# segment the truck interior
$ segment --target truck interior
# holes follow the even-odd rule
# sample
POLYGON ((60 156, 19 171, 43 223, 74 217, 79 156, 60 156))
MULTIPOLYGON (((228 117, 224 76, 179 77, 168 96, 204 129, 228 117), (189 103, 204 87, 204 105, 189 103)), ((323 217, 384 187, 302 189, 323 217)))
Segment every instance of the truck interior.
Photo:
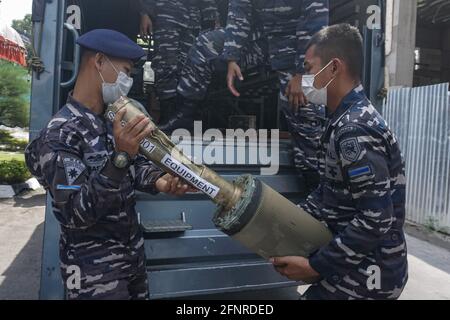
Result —
MULTIPOLYGON (((227 90, 225 81, 226 75, 226 70, 218 70, 209 89, 207 97, 201 106, 197 119, 203 121, 203 131, 210 128, 229 129, 239 128, 244 129, 280 129, 285 133, 286 126, 278 108, 278 77, 267 65, 256 67, 246 71, 244 83, 236 84, 243 95, 239 98, 233 97, 227 90)), ((78 32, 80 34, 99 28, 113 29, 121 32, 140 44, 149 53, 136 66, 134 73, 134 85, 130 96, 143 104, 154 118, 158 121, 159 113, 159 104, 154 92, 154 84, 144 83, 143 78, 143 66, 146 61, 151 61, 153 50, 152 41, 143 41, 139 37, 139 9, 136 5, 136 1, 110 0, 98 0, 94 1, 82 0, 68 0, 66 7, 66 13, 71 14, 74 6, 78 6, 81 11, 81 19, 78 32)), ((374 60, 384 58, 376 56, 379 52, 372 50, 372 46, 381 47, 382 38, 379 33, 366 27, 367 13, 367 7, 382 1, 366 0, 360 1, 338 0, 331 0, 331 24, 347 22, 358 27, 365 38, 365 46, 367 53, 365 74, 372 76, 363 75, 365 87, 374 102, 379 102, 378 92, 382 86, 383 77, 378 79, 370 73, 374 60)), ((65 59, 63 66, 63 82, 67 81, 73 74, 71 67, 74 61, 73 38, 70 33, 64 33, 63 55, 65 59)), ((226 22, 227 6, 227 1, 219 1, 222 23, 226 22)), ((66 86, 61 92, 61 101, 65 101, 67 94, 72 88, 72 84, 66 86)), ((376 61, 378 65, 384 61, 376 61)), ((288 137, 286 133, 282 137, 288 137)))
MULTIPOLYGON (((204 195, 192 194, 181 199, 160 195, 156 197, 138 193, 137 209, 145 232, 145 246, 152 299, 172 298, 228 292, 245 291, 298 285, 280 276, 269 263, 248 251, 215 228, 211 220, 216 208, 204 195)), ((135 67, 134 74, 135 81, 130 97, 139 101, 157 118, 158 106, 151 83, 143 81, 143 65, 152 55, 151 45, 138 38, 139 22, 139 13, 130 1, 116 0, 65 0, 53 1, 35 0, 33 14, 35 35, 33 41, 44 70, 35 70, 33 80, 31 122, 31 131, 34 136, 64 103, 74 83, 78 69, 79 49, 73 44, 79 35, 96 28, 110 28, 124 33, 148 50, 148 55, 135 67), (79 12, 80 20, 73 16, 79 12)), ((278 87, 276 75, 265 65, 249 71, 240 89, 244 96, 238 99, 231 96, 224 85, 224 75, 217 75, 198 116, 203 122, 203 128, 232 128, 279 129, 286 131, 278 107, 278 87)), ((383 28, 372 30, 366 27, 367 9, 372 5, 377 5, 384 11, 384 0, 331 0, 331 23, 348 22, 358 27, 364 36, 366 61, 363 79, 368 94, 375 105, 379 105, 382 99, 384 54, 383 41, 383 28)), ((286 132, 279 144, 279 156, 280 170, 276 176, 260 176, 261 164, 251 162, 211 166, 226 179, 233 180, 241 174, 252 174, 297 204, 306 197, 304 182, 298 175, 293 165, 292 148, 286 132)), ((60 278, 58 250, 59 226, 51 211, 50 200, 47 204, 40 298, 45 299, 64 299, 64 290, 60 278)), ((226 9, 225 1, 221 1, 221 6, 226 9)), ((250 145, 244 150, 248 154, 250 145)))

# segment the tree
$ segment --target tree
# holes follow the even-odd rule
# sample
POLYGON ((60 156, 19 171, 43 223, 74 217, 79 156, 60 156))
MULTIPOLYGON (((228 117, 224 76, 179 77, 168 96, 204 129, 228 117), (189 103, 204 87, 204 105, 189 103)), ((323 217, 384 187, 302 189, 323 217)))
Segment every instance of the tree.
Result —
POLYGON ((29 106, 30 84, 27 78, 28 78, 27 70, 20 66, 6 61, 0 61, 0 124, 1 124, 11 127, 28 127, 29 115, 29 106))
POLYGON ((14 28, 18 33, 23 35, 30 39, 31 39, 32 33, 32 25, 31 14, 26 14, 23 20, 13 20, 12 23, 12 28, 14 28))
POLYGON ((31 43, 32 35, 32 30, 33 26, 32 22, 32 18, 31 14, 26 14, 23 20, 13 20, 11 25, 13 29, 15 29, 18 33, 27 38, 27 42, 26 40, 25 43, 28 58, 29 58, 33 55, 33 51, 31 43))

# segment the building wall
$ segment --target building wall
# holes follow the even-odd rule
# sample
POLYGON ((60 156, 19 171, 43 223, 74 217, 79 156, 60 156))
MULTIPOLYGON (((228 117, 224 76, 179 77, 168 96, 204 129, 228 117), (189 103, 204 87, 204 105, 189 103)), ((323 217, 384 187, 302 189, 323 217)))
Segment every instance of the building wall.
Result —
POLYGON ((413 85, 414 65, 414 56, 416 37, 417 13, 417 2, 409 0, 387 0, 387 11, 386 15, 387 19, 386 46, 386 87, 392 87, 403 86, 410 87, 413 85))

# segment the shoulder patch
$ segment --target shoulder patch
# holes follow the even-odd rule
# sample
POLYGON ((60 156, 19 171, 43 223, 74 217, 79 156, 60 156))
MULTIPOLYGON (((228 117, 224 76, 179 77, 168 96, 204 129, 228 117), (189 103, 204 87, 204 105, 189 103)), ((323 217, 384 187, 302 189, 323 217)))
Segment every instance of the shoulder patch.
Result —
POLYGON ((66 176, 67 184, 71 185, 79 178, 86 168, 86 166, 79 160, 74 158, 66 157, 68 158, 63 158, 63 162, 66 176))
POLYGON ((340 143, 340 148, 343 158, 350 162, 354 162, 358 160, 361 153, 362 152, 359 144, 357 138, 349 138, 340 143))

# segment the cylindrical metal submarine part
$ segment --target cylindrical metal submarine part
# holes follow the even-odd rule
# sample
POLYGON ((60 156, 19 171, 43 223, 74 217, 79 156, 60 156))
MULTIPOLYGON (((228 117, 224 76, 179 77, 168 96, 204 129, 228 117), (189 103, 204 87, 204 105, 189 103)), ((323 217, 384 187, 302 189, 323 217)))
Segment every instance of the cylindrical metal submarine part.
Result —
MULTIPOLYGON (((325 226, 281 195, 260 181, 250 176, 240 177, 234 184, 227 181, 213 171, 202 165, 196 165, 177 148, 165 134, 156 127, 154 123, 149 123, 156 130, 141 142, 140 152, 157 166, 182 178, 193 186, 209 196, 219 207, 214 220, 216 226, 249 249, 265 258, 294 255, 307 257, 313 252, 330 242, 332 238, 331 234, 325 226)), ((127 111, 123 120, 124 124, 143 114, 148 116, 135 101, 123 97, 108 108, 106 112, 106 117, 113 121, 117 112, 124 107, 127 111)))
MULTIPOLYGON (((239 200, 241 196, 241 192, 240 188, 227 181, 205 166, 195 164, 179 150, 165 134, 157 128, 152 121, 149 125, 155 129, 152 134, 143 140, 140 147, 140 153, 159 167, 183 179, 188 183, 210 197, 214 202, 226 210, 232 209, 239 200)), ((142 115, 148 116, 134 100, 123 97, 108 107, 105 115, 109 120, 113 121, 117 112, 123 108, 127 110, 123 120, 123 124, 127 123, 136 117, 142 115)))
POLYGON ((237 241, 252 251, 267 259, 275 257, 294 256, 308 257, 314 252, 329 243, 332 239, 332 234, 325 226, 302 209, 262 182, 250 176, 243 176, 236 182, 243 187, 243 193, 241 201, 236 205, 234 210, 228 211, 218 209, 214 221, 217 227, 237 241))

